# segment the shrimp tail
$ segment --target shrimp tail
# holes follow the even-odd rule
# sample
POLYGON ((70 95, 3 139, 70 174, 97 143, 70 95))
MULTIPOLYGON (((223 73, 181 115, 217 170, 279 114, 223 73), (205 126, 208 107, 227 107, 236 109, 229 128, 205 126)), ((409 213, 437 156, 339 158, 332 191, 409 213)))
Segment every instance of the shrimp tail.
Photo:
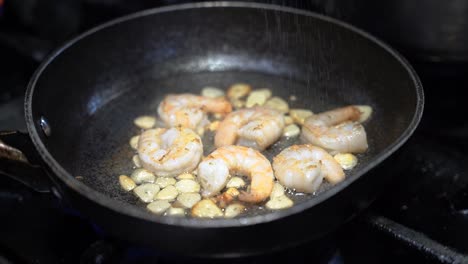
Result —
POLYGON ((234 145, 238 138, 237 129, 236 125, 231 123, 225 122, 223 121, 220 125, 214 139, 216 148, 217 147, 227 146, 230 145, 234 145))
POLYGON ((267 199, 270 195, 272 191, 274 182, 273 183, 273 179, 269 180, 262 180, 262 182, 257 184, 259 185, 261 184, 260 188, 257 187, 256 178, 253 178, 253 180, 251 184, 250 192, 245 191, 241 191, 238 197, 241 201, 252 203, 259 203, 267 199))
POLYGON ((208 111, 213 112, 217 112, 221 114, 227 114, 231 112, 232 112, 232 106, 230 102, 223 98, 217 98, 215 102, 213 104, 214 106, 208 108, 208 111))
MULTIPOLYGON (((269 193, 254 193, 250 192, 250 193, 245 191, 241 191, 238 197, 239 200, 244 202, 253 203, 259 203, 265 200, 269 197, 269 193)), ((270 192, 271 194, 271 191, 270 192)))
POLYGON ((305 122, 305 126, 313 126, 315 125, 314 121, 319 120, 323 122, 328 126, 335 125, 347 121, 356 121, 360 120, 361 112, 358 107, 351 105, 348 106, 331 110, 309 117, 305 122))

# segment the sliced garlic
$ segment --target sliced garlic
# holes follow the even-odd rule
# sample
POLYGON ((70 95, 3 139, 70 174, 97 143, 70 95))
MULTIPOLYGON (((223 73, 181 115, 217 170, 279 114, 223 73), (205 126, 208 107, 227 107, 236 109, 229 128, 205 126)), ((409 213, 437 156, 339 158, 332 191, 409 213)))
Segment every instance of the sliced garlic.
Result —
POLYGON ((170 207, 167 211, 167 215, 174 216, 184 216, 185 214, 185 210, 182 208, 178 208, 170 207))
POLYGON ((134 124, 139 127, 143 129, 149 129, 153 127, 156 123, 156 118, 151 116, 140 116, 134 120, 134 124))
POLYGON ((287 102, 281 98, 279 97, 274 97, 270 99, 265 103, 266 108, 267 107, 272 108, 279 111, 283 113, 287 113, 289 110, 289 106, 287 102))
POLYGON ((203 137, 205 130, 203 127, 199 127, 196 129, 196 133, 201 137, 203 137))
POLYGON ((289 112, 290 115, 293 120, 296 124, 303 125, 306 118, 307 118, 313 115, 313 112, 309 110, 305 109, 291 109, 289 112))
POLYGON ((213 115, 214 119, 219 120, 223 118, 224 116, 224 114, 218 113, 214 113, 213 115))
POLYGON ((181 175, 177 176, 177 179, 181 180, 184 179, 195 179, 195 178, 192 174, 188 173, 182 173, 184 174, 179 174, 181 175))
POLYGON ((140 168, 141 166, 141 162, 138 155, 134 155, 132 158, 132 160, 136 168, 140 168))
POLYGON ((160 189, 158 185, 150 183, 145 183, 134 188, 133 191, 136 195, 141 200, 146 203, 152 202, 154 198, 154 196, 158 193, 160 189))
POLYGON ((245 206, 241 204, 235 203, 226 207, 224 214, 225 217, 228 218, 233 218, 240 214, 241 213, 245 210, 245 206))
POLYGON ((270 197, 272 199, 284 195, 285 191, 284 187, 279 183, 277 182, 276 181, 271 192, 270 197))
POLYGON ((126 191, 130 191, 134 189, 136 187, 136 183, 129 177, 125 175, 120 175, 119 178, 119 182, 123 190, 124 189, 126 191))
POLYGON ((353 168, 357 165, 358 161, 357 157, 354 155, 350 153, 339 153, 335 155, 334 158, 341 166, 344 170, 349 170, 353 168))
POLYGON ((210 131, 214 131, 218 129, 220 122, 221 121, 213 121, 215 122, 211 122, 209 126, 208 127, 208 128, 210 131))
POLYGON ((183 206, 186 208, 192 208, 195 204, 201 200, 201 195, 198 193, 182 193, 177 197, 177 201, 183 206))
POLYGON ((246 84, 239 83, 231 86, 229 88, 227 92, 227 96, 231 99, 239 99, 245 96, 250 93, 251 89, 251 86, 246 84))
POLYGON ((232 197, 236 197, 241 193, 238 191, 239 190, 233 187, 231 187, 227 189, 225 193, 231 196, 232 197))
POLYGON ((194 205, 191 211, 191 212, 194 217, 209 218, 221 217, 223 216, 223 212, 221 210, 213 201, 209 199, 205 199, 200 201, 194 205))
POLYGON ((240 188, 244 186, 245 186, 245 182, 242 178, 238 177, 231 177, 231 178, 226 185, 226 187, 230 188, 231 187, 236 188, 240 188))
POLYGON ((373 111, 372 107, 367 105, 356 105, 356 106, 359 110, 361 113, 360 117, 358 121, 362 123, 363 122, 367 120, 371 115, 373 111))
POLYGON ((147 209, 153 213, 158 214, 163 214, 166 210, 170 208, 171 206, 169 202, 164 200, 157 200, 159 201, 152 202, 147 205, 147 209))
POLYGON ((176 189, 181 193, 199 192, 200 190, 200 186, 196 181, 188 179, 184 179, 179 181, 175 184, 176 189))
POLYGON ((201 92, 201 95, 206 97, 213 98, 223 97, 225 94, 223 90, 213 87, 204 87, 201 92))
POLYGON ((297 125, 293 124, 286 126, 283 130, 283 136, 288 137, 295 137, 299 135, 300 133, 300 129, 297 125))
POLYGON ((266 101, 270 98, 272 94, 270 90, 268 89, 258 89, 260 90, 255 90, 250 93, 247 99, 246 104, 245 106, 249 108, 257 105, 260 106, 264 105, 266 101))
POLYGON ((129 143, 130 145, 133 149, 137 149, 138 147, 138 143, 140 136, 134 136, 130 139, 129 143))
POLYGON ((286 115, 284 116, 285 124, 285 125, 289 125, 294 123, 294 120, 290 117, 292 116, 286 115))
POLYGON ((155 199, 160 200, 173 200, 177 197, 178 193, 177 189, 174 186, 170 185, 159 191, 155 197, 155 199))
POLYGON ((246 104, 246 102, 242 100, 238 99, 232 99, 231 102, 232 106, 236 109, 238 109, 243 108, 246 104))
POLYGON ((137 184, 146 183, 153 183, 155 179, 155 178, 154 174, 149 171, 145 169, 140 168, 135 170, 134 171, 131 175, 131 177, 137 184))
POLYGON ((165 177, 158 177, 157 179, 156 177, 155 184, 156 184, 160 186, 160 188, 164 188, 170 185, 174 185, 176 182, 177 181, 173 178, 165 177))
POLYGON ((275 210, 287 208, 293 206, 293 201, 286 196, 284 195, 276 197, 275 197, 269 200, 266 204, 266 206, 268 209, 275 210))

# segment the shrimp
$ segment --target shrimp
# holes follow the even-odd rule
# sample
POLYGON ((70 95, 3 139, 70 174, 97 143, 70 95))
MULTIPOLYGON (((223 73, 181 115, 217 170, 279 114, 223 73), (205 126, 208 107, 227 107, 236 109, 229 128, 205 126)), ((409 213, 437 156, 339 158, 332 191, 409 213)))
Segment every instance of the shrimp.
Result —
POLYGON ((139 138, 137 151, 143 168, 153 172, 158 176, 169 177, 174 177, 184 172, 193 171, 201 160, 203 152, 203 146, 200 137, 190 129, 181 127, 167 129, 165 128, 157 128, 144 131, 139 138))
POLYGON ((367 106, 347 106, 310 116, 305 120, 301 134, 301 138, 312 144, 333 152, 350 153, 361 153, 366 151, 368 147, 366 132, 364 128, 358 121, 362 121, 362 117, 365 113, 361 112, 361 109, 371 109, 367 106))
POLYGON ((273 167, 276 178, 285 186, 300 192, 311 193, 315 192, 321 184, 324 178, 330 183, 335 184, 344 180, 345 175, 339 163, 327 152, 323 149, 309 144, 303 145, 294 145, 287 148, 280 152, 273 160, 273 167))
POLYGON ((209 123, 207 118, 206 113, 215 113, 226 114, 232 112, 232 105, 226 98, 212 98, 185 93, 183 94, 171 94, 165 97, 165 98, 159 105, 158 110, 158 114, 168 127, 183 126, 195 130, 202 128, 209 123))
POLYGON ((251 148, 240 146, 225 146, 217 149, 209 155, 199 164, 197 176, 202 186, 202 195, 206 197, 210 197, 215 195, 221 191, 226 185, 231 174, 238 173, 251 178, 250 192, 243 191, 239 195, 239 200, 247 202, 256 203, 260 202, 269 197, 273 187, 274 174, 270 162, 261 153, 251 148))
POLYGON ((215 146, 218 147, 236 144, 253 148, 262 151, 277 140, 281 136, 285 123, 283 114, 276 110, 263 107, 256 107, 252 108, 242 109, 231 113, 220 123, 215 138, 215 146))

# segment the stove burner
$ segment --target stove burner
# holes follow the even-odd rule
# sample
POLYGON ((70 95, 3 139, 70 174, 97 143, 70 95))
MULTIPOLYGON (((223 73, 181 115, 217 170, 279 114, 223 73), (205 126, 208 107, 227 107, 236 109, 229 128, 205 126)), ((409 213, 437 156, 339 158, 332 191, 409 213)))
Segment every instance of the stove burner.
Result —
POLYGON ((341 255, 333 243, 327 243, 326 246, 311 245, 305 245, 295 248, 271 254, 237 259, 227 258, 229 259, 211 259, 179 256, 167 254, 162 254, 154 250, 135 246, 108 240, 98 240, 91 244, 80 257, 80 263, 92 264, 121 263, 119 264, 142 263, 156 263, 163 264, 178 263, 201 264, 210 263, 214 264, 221 263, 255 264, 272 263, 301 263, 306 259, 314 260, 314 263, 340 264, 344 263, 341 255))

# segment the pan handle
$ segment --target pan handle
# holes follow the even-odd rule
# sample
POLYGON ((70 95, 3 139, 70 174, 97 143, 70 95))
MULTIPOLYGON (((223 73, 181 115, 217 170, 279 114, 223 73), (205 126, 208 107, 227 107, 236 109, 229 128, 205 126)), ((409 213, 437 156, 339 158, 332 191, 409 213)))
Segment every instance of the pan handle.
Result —
POLYGON ((42 193, 47 193, 51 191, 53 184, 43 168, 40 165, 40 160, 32 142, 28 134, 17 131, 0 131, 0 173, 20 182, 35 191, 42 193), (24 153, 28 153, 27 157, 24 153))
POLYGON ((432 239, 420 232, 400 224, 384 216, 370 212, 364 213, 361 219, 366 224, 372 228, 387 235, 420 252, 424 253, 424 255, 430 256, 441 263, 461 263, 466 262, 466 256, 432 239))

